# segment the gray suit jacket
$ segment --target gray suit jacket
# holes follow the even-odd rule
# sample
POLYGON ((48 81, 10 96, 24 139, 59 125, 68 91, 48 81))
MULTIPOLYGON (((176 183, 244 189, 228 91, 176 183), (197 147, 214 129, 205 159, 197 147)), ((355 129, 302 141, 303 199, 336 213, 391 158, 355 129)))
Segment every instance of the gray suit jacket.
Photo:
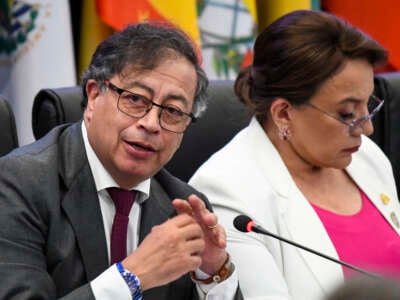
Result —
MULTIPOLYGON (((108 268, 107 249, 103 224, 98 198, 94 182, 85 152, 79 122, 69 126, 64 125, 55 129, 42 139, 30 145, 17 149, 5 157, 0 158, 0 299, 94 299, 89 282, 108 268)), ((170 201, 177 197, 186 199, 190 193, 196 193, 210 206, 205 197, 183 182, 171 175, 166 170, 162 170, 152 179, 149 199, 142 206, 140 241, 148 234, 152 227, 165 221, 176 213, 170 201)), ((145 299, 198 299, 195 287, 187 274, 170 284, 149 290, 144 293, 145 299)), ((237 299, 241 299, 239 290, 237 299)))

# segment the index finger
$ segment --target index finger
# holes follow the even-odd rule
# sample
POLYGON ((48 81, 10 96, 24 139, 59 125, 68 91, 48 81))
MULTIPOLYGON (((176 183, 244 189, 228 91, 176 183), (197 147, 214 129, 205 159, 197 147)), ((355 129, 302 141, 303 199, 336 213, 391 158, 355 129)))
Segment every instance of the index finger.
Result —
POLYGON ((192 216, 193 215, 193 211, 191 206, 189 202, 185 200, 179 199, 174 199, 172 202, 173 205, 176 210, 178 215, 181 214, 187 214, 192 216))
POLYGON ((188 197, 188 202, 190 203, 191 207, 192 208, 194 212, 199 212, 199 213, 204 211, 208 211, 208 210, 205 205, 204 201, 200 199, 197 195, 196 195, 193 194, 188 197))
POLYGON ((216 223, 217 224, 218 220, 216 215, 212 212, 207 209, 204 202, 198 196, 194 195, 190 195, 188 199, 189 202, 197 219, 206 226, 211 227, 209 226, 214 227, 216 223))

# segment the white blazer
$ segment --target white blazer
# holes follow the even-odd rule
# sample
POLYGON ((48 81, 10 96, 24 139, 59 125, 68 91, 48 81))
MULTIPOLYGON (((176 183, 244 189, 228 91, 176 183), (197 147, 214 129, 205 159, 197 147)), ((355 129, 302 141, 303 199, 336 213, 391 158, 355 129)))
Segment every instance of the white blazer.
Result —
MULTIPOLYGON (((228 238, 228 249, 237 268, 239 277, 239 283, 245 299, 289 299, 320 300, 336 286, 344 280, 341 266, 325 259, 274 239, 260 234, 238 232, 233 226, 233 219, 240 214, 246 214, 266 229, 294 241, 338 259, 338 255, 322 223, 312 207, 297 187, 280 156, 257 120, 253 118, 250 125, 237 134, 231 142, 205 162, 190 180, 190 184, 208 196, 220 221, 226 227, 228 238)), ((360 150, 353 155, 352 161, 346 170, 395 230, 399 233, 400 207, 390 162, 378 146, 363 135, 360 150)))

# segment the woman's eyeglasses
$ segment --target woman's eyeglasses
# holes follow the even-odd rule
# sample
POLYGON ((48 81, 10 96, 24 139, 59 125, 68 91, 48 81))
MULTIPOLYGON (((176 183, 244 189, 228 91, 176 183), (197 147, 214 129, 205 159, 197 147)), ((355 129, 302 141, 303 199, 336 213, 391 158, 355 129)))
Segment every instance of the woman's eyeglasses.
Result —
POLYGON ((380 99, 374 95, 371 95, 368 102, 368 114, 358 118, 354 119, 353 120, 349 122, 344 120, 329 113, 323 110, 311 103, 307 103, 305 104, 323 113, 330 117, 335 119, 343 124, 347 125, 349 128, 349 133, 351 134, 354 130, 360 126, 366 121, 372 119, 382 107, 385 101, 380 99))

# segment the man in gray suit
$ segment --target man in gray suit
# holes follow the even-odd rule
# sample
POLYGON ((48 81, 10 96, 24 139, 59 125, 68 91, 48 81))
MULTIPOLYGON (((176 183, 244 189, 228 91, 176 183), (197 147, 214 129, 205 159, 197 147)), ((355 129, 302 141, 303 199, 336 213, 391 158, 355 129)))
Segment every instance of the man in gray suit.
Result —
POLYGON ((37 142, 20 148, 0 160, 0 299, 143 299, 241 299, 236 274, 225 249, 226 243, 224 229, 219 225, 206 198, 189 186, 162 169, 179 147, 185 128, 204 110, 207 79, 198 64, 195 50, 186 36, 176 28, 157 24, 139 24, 129 26, 121 32, 114 34, 99 45, 83 78, 83 89, 87 101, 83 121, 75 124, 57 127, 37 142), (119 209, 109 189, 117 187, 133 200, 132 208, 121 218, 125 220, 123 256, 113 262, 114 225, 119 209))

